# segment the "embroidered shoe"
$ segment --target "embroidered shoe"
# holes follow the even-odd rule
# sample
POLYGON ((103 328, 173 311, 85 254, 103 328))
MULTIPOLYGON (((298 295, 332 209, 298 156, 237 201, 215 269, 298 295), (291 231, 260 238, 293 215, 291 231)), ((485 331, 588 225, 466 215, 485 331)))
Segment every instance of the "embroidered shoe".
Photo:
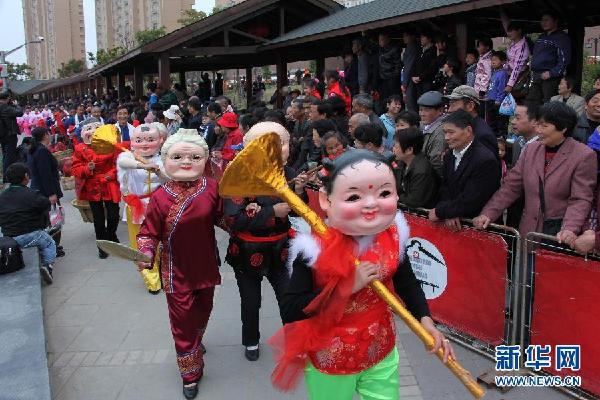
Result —
POLYGON ((183 394, 186 399, 194 399, 197 397, 198 391, 198 383, 192 383, 194 384, 183 385, 183 394))

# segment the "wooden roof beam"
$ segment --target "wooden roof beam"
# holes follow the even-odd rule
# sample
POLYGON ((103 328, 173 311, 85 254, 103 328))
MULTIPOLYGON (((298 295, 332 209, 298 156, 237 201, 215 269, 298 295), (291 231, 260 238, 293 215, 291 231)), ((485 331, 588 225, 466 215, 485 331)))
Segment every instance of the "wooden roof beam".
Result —
POLYGON ((252 46, 229 46, 207 47, 191 47, 180 49, 176 49, 170 52, 170 56, 207 56, 226 55, 230 55, 253 54, 257 51, 258 45, 252 46))
POLYGON ((236 29, 232 28, 228 30, 230 33, 234 33, 238 35, 242 36, 255 40, 259 42, 264 43, 268 42, 269 40, 252 34, 236 29))

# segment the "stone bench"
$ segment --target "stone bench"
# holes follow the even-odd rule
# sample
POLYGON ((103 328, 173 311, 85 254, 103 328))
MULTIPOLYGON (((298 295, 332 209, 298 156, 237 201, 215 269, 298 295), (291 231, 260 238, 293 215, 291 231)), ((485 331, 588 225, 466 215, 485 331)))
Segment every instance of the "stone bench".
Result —
POLYGON ((44 327, 38 253, 36 248, 23 249, 25 268, 16 272, 0 276, 0 398, 15 400, 47 400, 51 399, 44 327))

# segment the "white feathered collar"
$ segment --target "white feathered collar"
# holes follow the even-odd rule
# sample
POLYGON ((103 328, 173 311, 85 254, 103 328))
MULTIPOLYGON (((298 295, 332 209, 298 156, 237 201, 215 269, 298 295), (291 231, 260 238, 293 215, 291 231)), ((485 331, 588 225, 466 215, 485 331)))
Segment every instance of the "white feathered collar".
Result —
MULTIPOLYGON (((321 251, 320 245, 314 236, 309 233, 298 233, 295 238, 290 241, 289 255, 287 267, 291 275, 293 263, 298 256, 303 256, 311 267, 314 265, 321 251)), ((404 254, 405 245, 410 235, 410 229, 402 212, 398 211, 395 217, 395 222, 399 236, 399 259, 401 260, 404 254)), ((360 254, 364 253, 370 246, 375 235, 361 236, 357 241, 360 254)))

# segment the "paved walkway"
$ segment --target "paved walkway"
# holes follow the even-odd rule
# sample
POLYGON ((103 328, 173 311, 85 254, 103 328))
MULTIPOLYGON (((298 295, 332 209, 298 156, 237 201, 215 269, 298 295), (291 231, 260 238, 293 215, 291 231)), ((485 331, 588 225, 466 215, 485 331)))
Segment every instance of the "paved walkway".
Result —
MULTIPOLYGON (((48 343, 50 375, 53 398, 61 400, 161 400, 182 399, 180 379, 177 368, 164 295, 151 296, 146 290, 132 263, 112 257, 102 261, 97 257, 92 224, 83 224, 78 212, 69 205, 74 191, 68 191, 64 201, 67 221, 63 233, 63 242, 67 255, 56 264, 54 284, 43 289, 45 321, 48 343)), ((303 384, 294 394, 283 394, 272 390, 269 379, 273 364, 269 350, 263 344, 260 361, 249 363, 243 355, 239 314, 239 296, 233 273, 225 264, 221 269, 224 284, 217 288, 214 308, 204 341, 207 348, 205 376, 201 382, 199 399, 234 400, 306 399, 303 384)), ((400 391, 402 400, 441 399, 468 399, 468 394, 453 376, 433 357, 428 357, 418 339, 400 323, 398 345, 400 353, 400 391)), ((265 282, 261 315, 261 330, 264 342, 281 326, 273 291, 265 282)), ((505 395, 495 391, 489 392, 485 399, 502 399, 553 400, 567 397, 548 389, 514 390, 505 395)), ((493 366, 491 362, 473 353, 456 346, 461 363, 475 375, 493 366)), ((228 237, 221 230, 218 237, 220 249, 223 255, 228 237)), ((118 235, 122 240, 127 241, 126 224, 120 224, 118 235)))

